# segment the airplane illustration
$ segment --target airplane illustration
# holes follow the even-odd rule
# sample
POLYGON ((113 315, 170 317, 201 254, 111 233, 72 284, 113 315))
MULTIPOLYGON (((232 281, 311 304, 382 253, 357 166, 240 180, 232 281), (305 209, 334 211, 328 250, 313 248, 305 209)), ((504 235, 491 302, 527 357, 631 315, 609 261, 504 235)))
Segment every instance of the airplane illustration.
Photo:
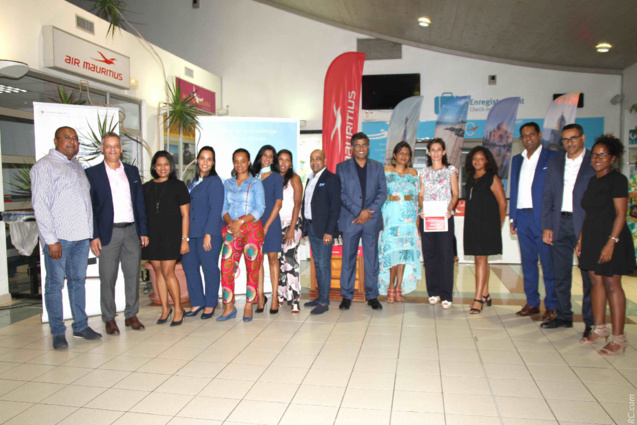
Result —
POLYGON ((470 128, 466 131, 474 131, 479 128, 478 127, 478 126, 475 126, 470 128))
POLYGON ((112 58, 110 59, 106 58, 102 52, 98 51, 98 52, 102 58, 103 59, 90 58, 92 59, 99 62, 102 62, 109 65, 114 65, 115 61, 117 60, 116 58, 112 58))
POLYGON ((197 96, 196 91, 192 93, 194 97, 195 102, 198 104, 202 102, 203 102, 204 98, 197 96))

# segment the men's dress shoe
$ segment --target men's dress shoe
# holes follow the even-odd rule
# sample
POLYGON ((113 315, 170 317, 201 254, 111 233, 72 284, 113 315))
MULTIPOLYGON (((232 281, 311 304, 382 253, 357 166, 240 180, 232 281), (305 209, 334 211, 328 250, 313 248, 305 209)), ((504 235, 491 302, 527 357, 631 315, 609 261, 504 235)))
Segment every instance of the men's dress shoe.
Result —
POLYGON ((367 302, 370 307, 375 310, 382 310, 383 307, 376 297, 373 299, 369 299, 367 302))
POLYGON ((235 309, 234 307, 233 309, 229 314, 225 316, 221 315, 222 316, 217 317, 216 321, 225 321, 236 317, 237 311, 236 307, 235 309))
POLYGON ((192 308, 189 312, 185 313, 184 314, 185 317, 196 317, 199 313, 199 312, 203 310, 203 308, 201 307, 196 310, 192 310, 192 308))
POLYGON ((202 313, 201 318, 202 320, 206 320, 212 318, 215 312, 215 309, 217 308, 213 308, 213 311, 210 313, 202 313))
POLYGON ((588 338, 591 333, 593 329, 593 325, 585 325, 585 329, 582 335, 583 338, 586 339, 588 338))
POLYGON ((125 325, 126 327, 130 327, 134 330, 142 331, 145 330, 145 326, 138 320, 137 316, 133 316, 125 320, 125 325))
POLYGON ((555 309, 546 309, 544 315, 542 316, 542 320, 547 321, 551 321, 557 317, 557 314, 555 309))
POLYGON ((61 335, 53 335, 53 348, 56 350, 60 350, 68 348, 68 344, 64 334, 59 334, 61 335))
POLYGON ((317 299, 304 303, 304 306, 309 307, 314 307, 318 305, 318 299, 317 299))
POLYGON ((312 309, 309 314, 316 315, 322 314, 329 310, 329 306, 325 305, 317 304, 314 309, 312 309))
POLYGON ((344 298, 343 299, 339 306, 339 309, 344 310, 349 310, 351 305, 351 300, 344 298))
POLYGON ((573 322, 555 318, 555 319, 545 322, 540 325, 541 328, 546 329, 567 328, 572 328, 573 326, 573 322))
POLYGON ((106 333, 109 335, 119 335, 120 331, 114 319, 113 319, 105 323, 106 329, 106 333))
POLYGON ((94 330, 87 326, 87 327, 81 330, 76 332, 75 330, 73 333, 73 337, 76 338, 83 338, 88 340, 92 340, 97 339, 102 337, 103 336, 99 333, 95 332, 94 330))
POLYGON ((539 307, 532 307, 528 305, 525 305, 520 311, 516 312, 516 315, 523 316, 528 316, 537 314, 541 313, 539 307))

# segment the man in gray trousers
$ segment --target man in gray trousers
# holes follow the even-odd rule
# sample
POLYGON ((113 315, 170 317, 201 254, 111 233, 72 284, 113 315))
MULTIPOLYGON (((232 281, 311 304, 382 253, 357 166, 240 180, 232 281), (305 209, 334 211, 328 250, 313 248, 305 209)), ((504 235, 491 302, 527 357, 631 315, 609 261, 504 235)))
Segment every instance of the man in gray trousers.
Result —
POLYGON ((117 336, 120 332, 116 322, 115 286, 120 264, 124 275, 126 304, 125 309, 125 326, 130 327, 134 330, 144 330, 144 325, 136 318, 139 307, 139 278, 141 247, 148 245, 148 229, 141 180, 138 168, 121 162, 122 146, 119 135, 110 131, 102 137, 102 152, 104 156, 103 162, 86 170, 86 174, 89 181, 94 219, 93 238, 90 243, 91 250, 99 259, 99 270, 101 286, 101 301, 102 319, 106 325, 106 334, 117 336))

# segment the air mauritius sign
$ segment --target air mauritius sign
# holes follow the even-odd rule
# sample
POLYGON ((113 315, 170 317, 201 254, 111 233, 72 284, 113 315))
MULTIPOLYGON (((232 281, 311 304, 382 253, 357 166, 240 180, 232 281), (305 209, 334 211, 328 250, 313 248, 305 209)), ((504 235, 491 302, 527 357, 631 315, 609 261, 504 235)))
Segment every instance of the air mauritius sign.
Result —
POLYGON ((76 74, 126 89, 130 89, 130 58, 70 34, 52 26, 45 26, 43 29, 45 66, 76 74))

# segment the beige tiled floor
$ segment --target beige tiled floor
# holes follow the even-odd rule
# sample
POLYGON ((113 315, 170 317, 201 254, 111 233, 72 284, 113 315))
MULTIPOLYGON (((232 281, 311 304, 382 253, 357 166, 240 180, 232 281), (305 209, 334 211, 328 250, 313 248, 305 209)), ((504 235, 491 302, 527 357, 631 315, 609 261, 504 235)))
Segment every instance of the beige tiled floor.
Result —
MULTIPOLYGON (((295 317, 285 307, 279 315, 257 314, 253 322, 187 319, 180 328, 154 325, 160 311, 155 307, 142 307, 139 317, 148 326, 144 332, 129 331, 120 323, 121 335, 93 342, 69 338, 69 351, 53 352, 48 327, 33 317, 0 329, 0 424, 169 424, 173 425, 234 424, 344 424, 348 425, 471 424, 597 424, 628 423, 634 414, 637 379, 637 325, 626 326, 631 345, 624 355, 608 358, 598 355, 594 347, 579 345, 580 323, 572 329, 542 331, 538 322, 515 316, 516 305, 487 306, 482 314, 469 317, 467 305, 454 305, 451 310, 415 303, 386 305, 382 311, 373 311, 363 303, 355 303, 349 311, 340 311, 335 301, 327 314, 311 317, 305 308, 295 317)), ((460 265, 457 292, 469 290, 472 267, 460 265)), ((91 325, 103 332, 99 318, 91 318, 91 325)))

